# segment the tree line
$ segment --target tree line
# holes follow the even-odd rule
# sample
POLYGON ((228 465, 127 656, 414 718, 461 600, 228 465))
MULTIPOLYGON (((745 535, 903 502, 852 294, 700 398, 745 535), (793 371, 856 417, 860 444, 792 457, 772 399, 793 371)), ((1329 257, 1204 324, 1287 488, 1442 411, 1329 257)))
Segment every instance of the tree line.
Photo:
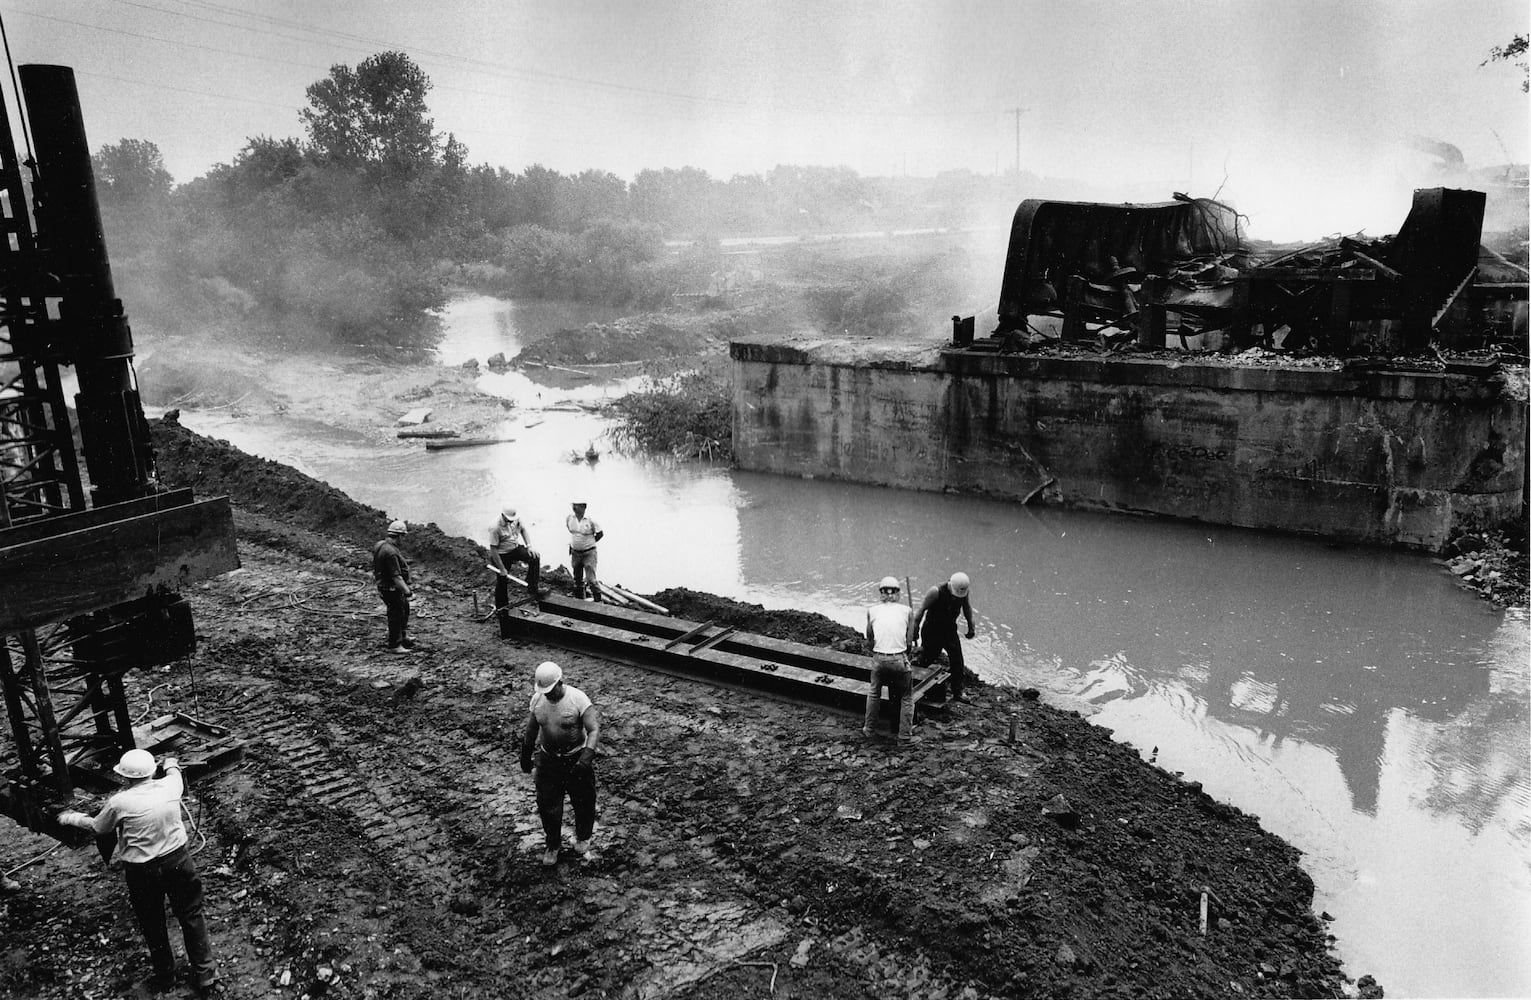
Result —
POLYGON ((456 286, 511 296, 543 297, 651 308, 663 303, 698 261, 664 253, 664 240, 686 239, 714 249, 719 235, 809 232, 899 224, 953 224, 921 206, 968 203, 996 181, 960 170, 912 185, 864 178, 845 167, 788 166, 722 181, 694 167, 642 170, 631 183, 598 168, 567 175, 536 164, 518 172, 468 161, 468 150, 452 134, 437 133, 428 108, 429 77, 402 52, 384 52, 351 66, 338 65, 307 89, 301 138, 252 137, 234 158, 192 181, 176 186, 153 142, 129 138, 102 147, 93 159, 112 263, 135 322, 174 332, 251 333, 281 344, 358 344, 418 352, 438 340, 437 310, 456 286))

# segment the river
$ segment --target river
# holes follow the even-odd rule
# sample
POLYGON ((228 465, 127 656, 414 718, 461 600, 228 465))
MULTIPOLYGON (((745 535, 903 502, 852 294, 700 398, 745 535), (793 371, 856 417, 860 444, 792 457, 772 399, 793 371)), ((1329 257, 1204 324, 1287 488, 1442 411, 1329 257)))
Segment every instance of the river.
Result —
MULTIPOLYGON (((526 420, 511 444, 440 452, 295 420, 182 409, 182 423, 262 456, 286 462, 394 515, 481 540, 503 499, 517 503, 546 559, 557 563, 569 501, 584 500, 603 530, 601 577, 642 593, 680 585, 766 605, 814 610, 856 627, 880 576, 909 577, 917 594, 959 568, 971 575, 979 636, 968 644, 971 666, 988 682, 1039 687, 1055 702, 1080 708, 1161 767, 1184 773, 1301 849, 1348 972, 1374 974, 1392 996, 1531 996, 1531 713, 1528 709, 1531 633, 1524 612, 1500 613, 1459 589, 1436 562, 1421 556, 1150 519, 1027 508, 1006 502, 750 474, 721 467, 624 456, 607 446, 602 420, 587 413, 546 410, 526 420)), ((443 362, 517 352, 524 330, 609 318, 468 296, 448 307, 443 362)), ((484 387, 531 403, 536 390, 518 376, 484 376, 484 387)), ((583 398, 621 391, 591 386, 583 398)))

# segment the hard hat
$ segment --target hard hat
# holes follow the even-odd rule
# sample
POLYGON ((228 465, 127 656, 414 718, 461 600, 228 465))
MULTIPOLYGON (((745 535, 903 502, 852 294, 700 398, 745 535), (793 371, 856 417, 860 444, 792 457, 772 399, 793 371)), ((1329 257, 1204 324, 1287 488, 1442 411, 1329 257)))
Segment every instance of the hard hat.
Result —
POLYGON ((571 506, 588 506, 586 502, 577 500, 575 501, 571 501, 571 506))
POLYGON ((899 590, 900 586, 899 582, 894 576, 885 576, 878 584, 878 590, 899 590))
POLYGON ((142 749, 133 749, 125 752, 113 769, 119 775, 128 779, 139 779, 151 776, 154 772, 157 765, 153 756, 149 751, 142 749))
POLYGON ((958 597, 964 597, 968 595, 970 584, 969 577, 965 573, 957 572, 952 574, 948 582, 951 592, 958 597))
POLYGON ((407 535, 408 531, 406 522, 402 520, 394 520, 389 525, 387 530, 389 534, 394 534, 407 535))
POLYGON ((514 506, 506 505, 501 509, 501 517, 506 520, 512 520, 517 516, 517 511, 514 506))
POLYGON ((560 667, 552 661, 545 661, 536 668, 534 682, 535 691, 539 694, 546 694, 562 680, 562 672, 560 667))

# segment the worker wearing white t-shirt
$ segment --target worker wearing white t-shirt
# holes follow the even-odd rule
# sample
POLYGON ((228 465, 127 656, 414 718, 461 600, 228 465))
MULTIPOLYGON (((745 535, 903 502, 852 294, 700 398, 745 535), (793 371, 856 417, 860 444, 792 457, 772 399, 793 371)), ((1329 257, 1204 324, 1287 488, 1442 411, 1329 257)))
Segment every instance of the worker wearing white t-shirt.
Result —
POLYGON ((590 597, 597 602, 602 601, 596 577, 597 561, 597 544, 605 534, 594 520, 585 516, 587 504, 583 502, 573 502, 572 507, 573 513, 566 518, 566 526, 570 534, 570 553, 575 599, 583 599, 586 595, 586 583, 588 579, 590 597))
POLYGON ((871 737, 881 706, 881 691, 885 685, 899 709, 898 737, 901 742, 913 740, 913 710, 912 671, 906 655, 913 638, 912 611, 907 605, 899 601, 900 588, 897 580, 889 575, 879 582, 880 603, 867 607, 866 639, 874 658, 866 702, 863 735, 871 737))

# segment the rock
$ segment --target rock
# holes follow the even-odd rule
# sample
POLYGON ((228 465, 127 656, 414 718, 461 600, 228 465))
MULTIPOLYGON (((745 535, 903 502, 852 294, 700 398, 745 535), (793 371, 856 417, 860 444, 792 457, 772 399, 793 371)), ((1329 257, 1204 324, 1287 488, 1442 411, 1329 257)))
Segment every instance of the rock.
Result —
POLYGON ((1078 827, 1079 815, 1063 794, 1059 793, 1052 797, 1042 808, 1042 814, 1051 818, 1068 828, 1078 827))
POLYGON ((1021 690, 1021 695, 1024 700, 1033 701, 1038 700, 1040 696, 1039 690, 1033 687, 1028 687, 1021 690))
POLYGON ((807 966, 809 959, 809 953, 814 943, 814 939, 810 938, 805 938, 798 945, 790 961, 790 965, 794 968, 803 968, 807 966))
POLYGON ((1072 968, 1077 960, 1075 953, 1067 943, 1060 945, 1053 959, 1060 965, 1072 968))
POLYGON ((509 367, 504 355, 502 352, 498 352, 486 359, 486 366, 492 371, 501 371, 509 367))
POLYGON ((1357 981, 1358 995, 1359 1000, 1382 1000, 1385 996, 1383 987, 1369 974, 1363 976, 1357 981))

